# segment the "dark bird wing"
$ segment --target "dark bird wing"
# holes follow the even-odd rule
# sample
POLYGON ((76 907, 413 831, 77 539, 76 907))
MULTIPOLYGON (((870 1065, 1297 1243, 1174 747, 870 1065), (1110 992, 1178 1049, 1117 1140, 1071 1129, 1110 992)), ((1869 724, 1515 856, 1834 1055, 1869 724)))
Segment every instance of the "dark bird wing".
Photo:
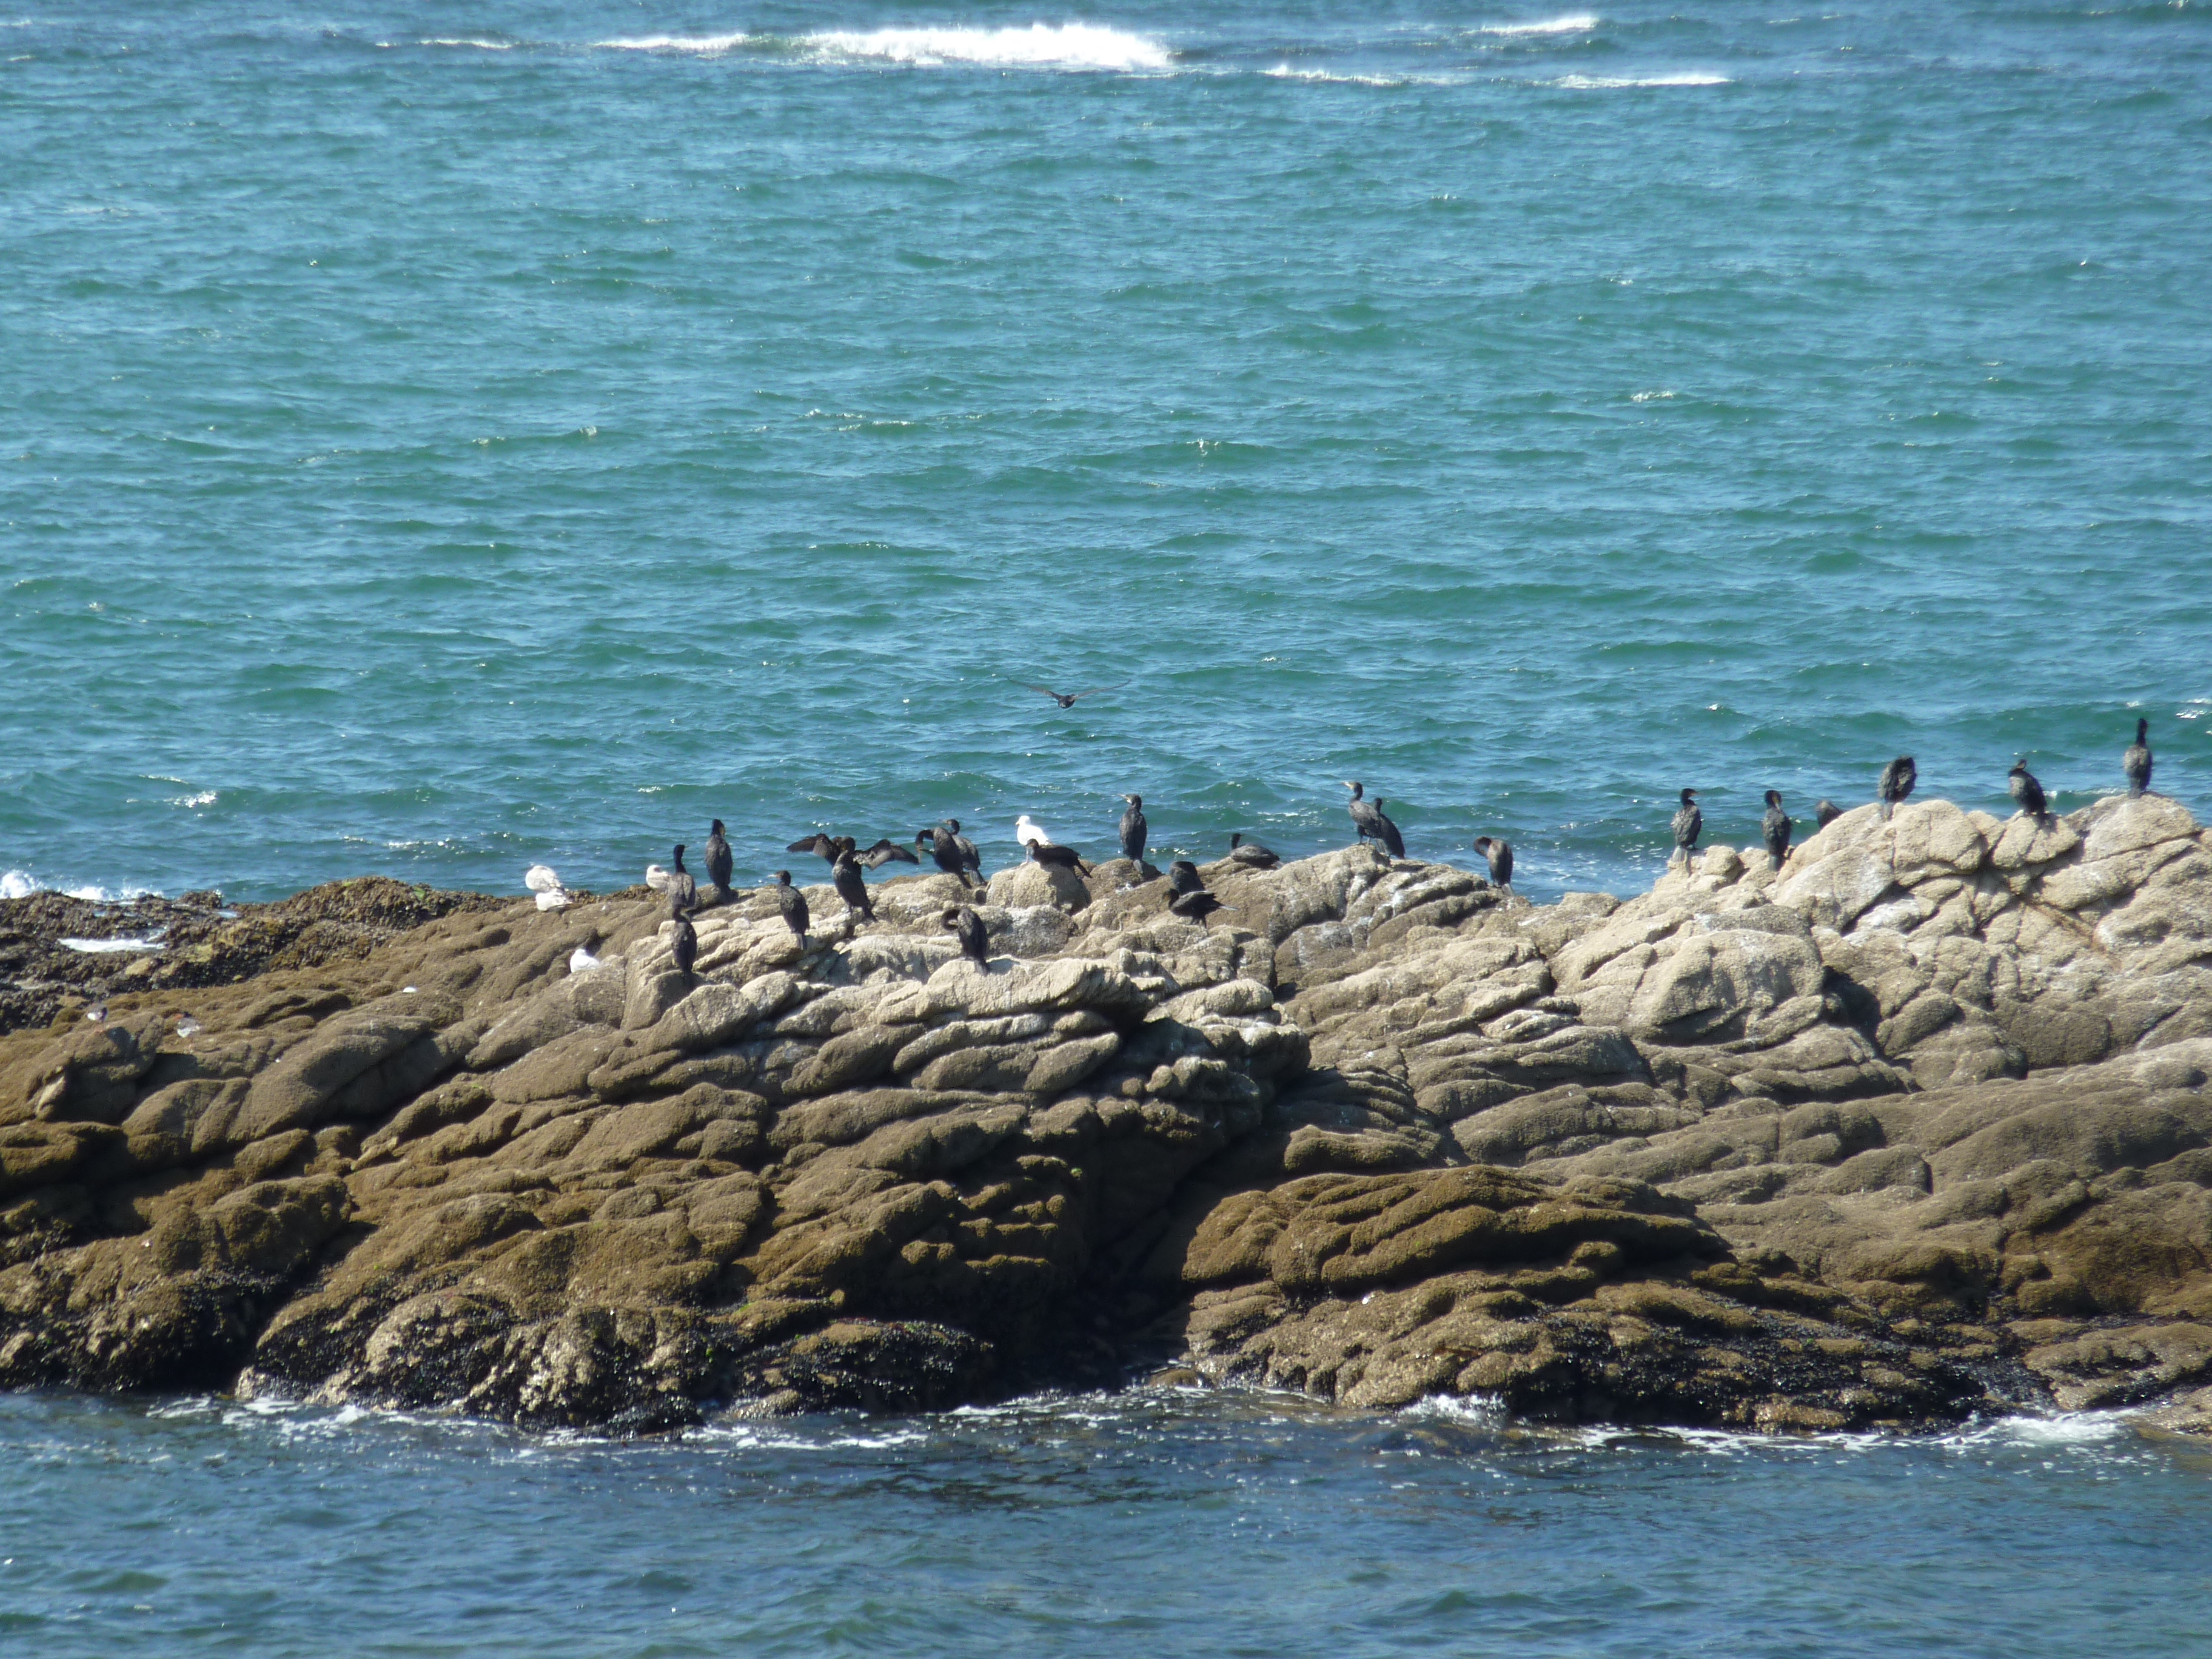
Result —
POLYGON ((826 833, 817 831, 811 836, 790 843, 786 850, 792 853, 808 853, 826 858, 834 857, 834 842, 826 833))
POLYGON ((1068 701, 1072 702, 1077 699, 1109 691, 1122 689, 1128 682, 1123 682, 1113 685, 1091 688, 1069 695, 1068 701))
POLYGON ((1024 683, 1025 688, 1054 699, 1057 702, 1065 702, 1066 699, 1063 695, 1051 688, 1042 685, 1024 683))
POLYGON ((918 864, 918 857, 911 848, 884 838, 868 848, 854 856, 869 868, 879 868, 888 862, 897 861, 918 864))

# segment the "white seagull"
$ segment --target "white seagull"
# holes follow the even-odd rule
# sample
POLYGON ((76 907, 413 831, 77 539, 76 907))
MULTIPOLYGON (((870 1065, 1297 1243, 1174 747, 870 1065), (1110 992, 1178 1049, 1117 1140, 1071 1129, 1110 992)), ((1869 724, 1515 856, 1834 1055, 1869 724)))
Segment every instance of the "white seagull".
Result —
POLYGON ((568 961, 568 969, 571 975, 580 974, 602 966, 601 961, 586 948, 579 946, 573 953, 568 961))
POLYGON ((1019 815, 1016 827, 1016 834, 1018 842, 1026 848, 1034 845, 1053 845, 1052 838, 1025 813, 1019 815))
POLYGON ((537 908, 541 912, 562 908, 571 902, 556 873, 550 866, 541 864, 533 866, 526 872, 524 878, 526 888, 536 896, 537 908))
POLYGON ((654 891, 666 892, 672 880, 671 872, 657 864, 648 864, 645 872, 645 884, 654 891))

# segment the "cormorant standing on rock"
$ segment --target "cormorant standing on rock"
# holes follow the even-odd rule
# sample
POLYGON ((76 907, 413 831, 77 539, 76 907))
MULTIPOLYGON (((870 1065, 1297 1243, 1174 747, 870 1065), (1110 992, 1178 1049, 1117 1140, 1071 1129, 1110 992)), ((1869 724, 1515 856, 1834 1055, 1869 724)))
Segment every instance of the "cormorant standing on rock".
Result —
POLYGON ((2045 816, 2047 803, 2045 793, 2039 782, 2026 767, 2023 757, 2016 759, 2008 775, 2008 791, 2023 812, 2039 821, 2045 816))
POLYGON ((942 925, 957 937, 962 955, 973 961, 980 967, 988 967, 988 939, 985 926, 972 908, 961 905, 951 905, 945 908, 941 915, 942 925))
POLYGON ((848 921, 854 915, 872 921, 876 919, 872 900, 860 868, 849 846, 842 850, 831 869, 832 884, 848 911, 848 921))
POLYGON ((1371 838, 1381 842, 1394 859, 1406 856, 1402 837, 1396 825, 1380 810, 1382 804, 1381 797, 1371 802, 1364 799, 1364 785, 1358 781, 1346 781, 1345 785, 1352 793, 1347 810, 1355 824, 1358 840, 1363 842, 1371 838))
POLYGON ((1823 798, 1814 806, 1817 828, 1822 830, 1843 815, 1842 811, 1832 800, 1823 798))
POLYGON ((1119 823, 1119 834, 1123 856, 1141 865, 1148 837, 1148 824, 1142 810, 1142 797, 1134 793, 1124 793, 1121 798, 1129 804, 1119 823))
POLYGON ((933 829, 926 828, 917 832, 914 842, 917 848, 927 848, 940 871, 957 876, 964 888, 969 884, 968 871, 972 867, 980 871, 980 856, 970 842, 957 834, 957 820, 950 820, 933 829))
POLYGON ((1486 856, 1492 883, 1500 889, 1510 888, 1515 855, 1511 845, 1504 839, 1484 836, 1474 839, 1472 849, 1486 856))
POLYGON ((726 837, 724 822, 717 818, 712 821, 709 836, 705 844, 703 866, 710 884, 726 893, 730 890, 733 867, 732 852, 726 837))
POLYGON ((1172 913, 1184 919, 1200 921, 1202 927, 1209 926, 1207 920, 1211 914, 1223 907, 1222 902, 1209 891, 1201 887, 1194 891, 1181 893, 1170 899, 1169 908, 1172 913))
POLYGON ((2148 719, 2139 717, 2135 742, 2124 752, 2123 769, 2128 781, 2130 797, 2140 797, 2149 791, 2153 770, 2153 754, 2147 743, 2148 719))
POLYGON ((1680 792, 1680 805, 1672 820, 1671 828, 1674 845, 1683 854, 1686 866, 1694 855, 1697 842, 1702 830, 1702 812, 1692 799, 1700 792, 1693 788, 1685 788, 1680 792))
POLYGON ((1777 870, 1780 869, 1788 855, 1794 825, 1793 821, 1784 810, 1781 792, 1770 788, 1764 793, 1765 810, 1761 821, 1762 836, 1768 854, 1777 870))
POLYGON ((1178 859, 1172 861, 1168 874, 1172 892, 1180 895, 1205 890, 1203 882, 1192 861, 1187 859, 1178 859))
POLYGON ((1917 766, 1911 756, 1899 756, 1886 765, 1880 776, 1878 789, 1884 821, 1889 821, 1895 808, 1911 795, 1917 781, 1917 766))
POLYGON ((696 881, 684 868, 684 860, 685 847, 678 843, 674 848, 667 890, 672 905, 686 913, 698 907, 696 881))
POLYGON ((1091 873, 1091 868, 1072 847, 1048 841, 1033 841, 1027 843, 1030 860, 1042 865, 1073 869, 1085 877, 1091 873))
POLYGON ((775 871, 776 883, 772 890, 781 916, 804 947, 810 923, 809 908, 803 893, 794 887, 788 870, 775 871))
POLYGON ((696 930, 688 917, 672 899, 671 915, 676 925, 672 945, 672 957, 678 969, 687 975, 691 973, 696 958, 698 944, 696 930))
POLYGON ((1240 832, 1232 832, 1228 858, 1234 862, 1257 869, 1273 868, 1280 862, 1279 855, 1262 845, 1244 842, 1240 832))

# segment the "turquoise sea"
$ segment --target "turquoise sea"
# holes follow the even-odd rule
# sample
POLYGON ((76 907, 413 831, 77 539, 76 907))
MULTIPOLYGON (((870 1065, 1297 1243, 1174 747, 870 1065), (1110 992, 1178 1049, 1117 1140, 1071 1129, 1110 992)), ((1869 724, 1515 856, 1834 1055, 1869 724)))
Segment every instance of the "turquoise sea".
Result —
POLYGON ((1074 845, 1108 844, 1122 790, 1145 794, 1156 844, 1212 854, 1236 829, 1298 853, 1348 840, 1340 779, 1385 797, 1416 854, 1462 860, 1475 833, 1509 836, 1530 894, 1647 879, 1679 787, 1702 787, 1710 835, 1751 842, 1762 788, 1858 802, 1891 754, 1917 755, 1923 793, 1997 805, 2017 752, 2067 808, 2112 787, 2136 714, 2150 719, 2162 786, 2201 805, 2211 773, 2212 9, 2199 0, 1799 7, 1782 0, 1088 5, 309 3, 10 0, 0 35, 0 883, 267 896, 365 871, 509 891, 541 860, 574 884, 621 885, 721 816, 752 880, 817 823, 872 838, 957 815, 998 863, 1022 810, 1074 845), (1121 688, 1060 711, 1022 683, 1121 688))
MULTIPOLYGON (((2174 3, 1271 3, 289 4, 9 0, 0 34, 0 885, 276 895, 362 872, 516 892, 530 863, 605 889, 725 817, 748 880, 817 824, 872 838, 957 815, 998 865, 1024 810, 1079 847, 1106 844, 1125 789, 1145 794, 1156 846, 1211 854, 1238 830, 1296 854, 1347 840, 1341 779, 1386 797, 1416 854, 1467 861, 1475 833, 1510 836, 1525 892, 1638 885, 1658 866, 1675 790, 1699 787, 1714 838, 1752 840, 1761 788, 1856 803, 1893 753, 1916 754, 1925 793, 1996 806, 2017 753, 2067 809, 2118 784, 2118 750, 2148 718, 2162 787, 2203 812, 2212 791, 2212 7, 2174 3), (1024 685, 1113 688, 1061 712, 1024 685)), ((1137 1392, 919 1420, 802 1419, 624 1445, 410 1419, 193 1400, 0 1399, 0 1648, 43 1655, 782 1654, 2181 1656, 2212 1651, 2212 1462, 2115 1418, 2064 1418, 1909 1441, 1531 1434, 1446 1412, 1366 1419, 1256 1396, 1137 1392)))

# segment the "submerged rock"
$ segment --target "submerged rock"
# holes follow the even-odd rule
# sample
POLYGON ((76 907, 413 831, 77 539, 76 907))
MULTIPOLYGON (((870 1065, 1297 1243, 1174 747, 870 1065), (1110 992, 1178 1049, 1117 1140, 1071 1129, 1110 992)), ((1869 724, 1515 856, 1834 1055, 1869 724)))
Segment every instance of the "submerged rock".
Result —
POLYGON ((301 896, 293 943, 111 997, 108 1015, 0 1037, 0 1383, 209 1388, 466 1409, 524 1423, 659 1430, 713 1407, 927 1409, 1163 1361, 1370 1407, 1476 1395, 1531 1416, 1796 1428, 1928 1423, 2015 1405, 2130 1403, 2205 1386, 2212 1365, 2212 847, 2174 803, 2148 797, 2005 823, 1936 800, 1844 814, 1784 863, 1716 848, 1626 903, 1593 894, 1532 908, 1468 872, 1352 848, 1262 871, 1224 861, 1205 872, 1223 907, 1207 927, 1166 912, 1167 885, 1127 863, 1001 872, 981 908, 993 959, 965 960, 936 922, 954 880, 917 873, 877 887, 877 921, 847 918, 799 944, 758 894, 702 912, 693 970, 678 969, 649 898, 579 896, 564 910, 381 886, 301 896))

